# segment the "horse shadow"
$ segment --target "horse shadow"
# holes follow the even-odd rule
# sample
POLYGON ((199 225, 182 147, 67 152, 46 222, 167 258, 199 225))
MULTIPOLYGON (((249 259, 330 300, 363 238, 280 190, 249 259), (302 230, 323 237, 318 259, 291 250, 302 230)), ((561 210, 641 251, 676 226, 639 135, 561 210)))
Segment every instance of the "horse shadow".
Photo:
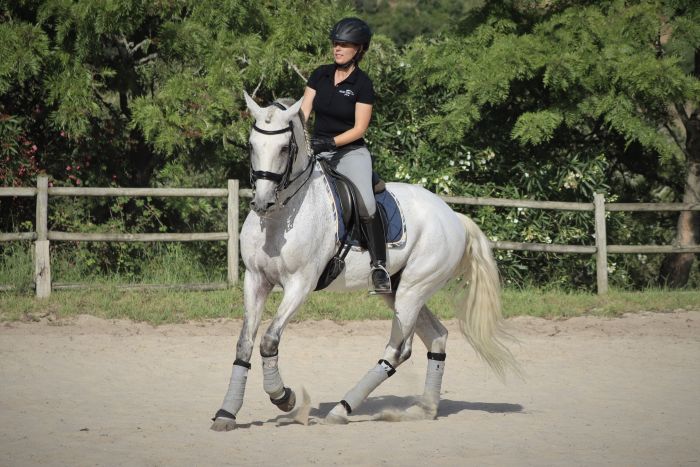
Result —
MULTIPOLYGON (((414 396, 400 396, 388 395, 384 396, 369 397, 362 406, 352 412, 352 417, 363 417, 362 420, 350 420, 351 422, 368 421, 382 421, 380 416, 387 411, 395 411, 402 412, 416 404, 419 398, 414 396)), ((439 419, 465 411, 475 411, 496 414, 525 413, 523 406, 519 404, 505 403, 459 401, 447 399, 441 399, 436 418, 439 419)), ((317 408, 311 407, 309 414, 309 424, 316 424, 321 422, 338 402, 321 402, 317 408)), ((287 413, 268 421, 281 425, 294 424, 299 422, 292 420, 287 413)))

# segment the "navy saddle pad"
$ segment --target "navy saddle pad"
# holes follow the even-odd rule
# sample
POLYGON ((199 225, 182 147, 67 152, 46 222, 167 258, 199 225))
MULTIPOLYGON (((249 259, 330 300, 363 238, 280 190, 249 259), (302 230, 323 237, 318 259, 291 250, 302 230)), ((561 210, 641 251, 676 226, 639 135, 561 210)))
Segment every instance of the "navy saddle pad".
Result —
MULTIPOLYGON (((382 211, 381 215, 385 221, 385 235, 386 241, 389 246, 395 246, 403 240, 404 236, 404 222, 400 207, 393 193, 386 189, 383 191, 375 194, 375 198, 378 210, 382 211)), ((338 238, 341 239, 345 237, 346 227, 343 218, 342 205, 337 191, 335 182, 332 177, 328 177, 338 215, 338 238)), ((358 243, 349 239, 349 243, 358 243)))

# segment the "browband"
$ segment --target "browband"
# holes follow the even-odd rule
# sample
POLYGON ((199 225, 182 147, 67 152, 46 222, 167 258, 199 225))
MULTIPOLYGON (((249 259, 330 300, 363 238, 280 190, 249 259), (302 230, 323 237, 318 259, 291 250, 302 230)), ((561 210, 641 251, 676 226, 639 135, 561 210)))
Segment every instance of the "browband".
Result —
POLYGON ((260 133, 268 135, 275 135, 293 131, 293 126, 292 122, 289 122, 289 126, 286 128, 281 129, 277 130, 265 130, 258 127, 254 123, 253 128, 254 130, 260 133))

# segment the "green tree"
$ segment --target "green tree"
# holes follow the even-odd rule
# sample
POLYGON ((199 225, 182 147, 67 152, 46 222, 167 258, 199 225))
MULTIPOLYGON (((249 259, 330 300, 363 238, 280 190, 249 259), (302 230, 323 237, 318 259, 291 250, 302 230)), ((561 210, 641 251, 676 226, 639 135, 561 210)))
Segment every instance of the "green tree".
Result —
POLYGON ((418 36, 436 36, 448 32, 460 18, 472 9, 481 6, 484 0, 352 0, 351 2, 360 15, 368 21, 375 33, 381 34, 392 39, 397 46, 402 47, 409 43, 418 36))
MULTIPOLYGON (((366 17, 377 34, 362 66, 373 78, 378 97, 368 137, 376 166, 387 179, 419 183, 438 193, 586 201, 597 191, 607 192, 610 199, 651 201, 698 200, 698 151, 698 8, 692 0, 615 1, 555 0, 460 1, 300 0, 284 1, 104 0, 0 0, 0 184, 29 185, 40 170, 49 174, 54 185, 221 186, 226 178, 248 179, 247 141, 250 123, 241 95, 245 88, 263 102, 282 96, 301 97, 305 77, 319 64, 329 62, 328 29, 339 17, 354 15, 366 17)), ((52 228, 60 230, 112 229, 132 231, 215 229, 222 220, 203 215, 221 209, 204 201, 183 199, 98 201, 63 199, 52 202, 52 228)), ((583 214, 483 208, 468 210, 494 239, 590 244, 591 218, 583 214)), ((507 281, 560 284, 568 287, 591 284, 595 273, 591 259, 497 252, 507 281)), ((673 242, 675 219, 619 215, 610 218, 610 238, 615 243, 673 242)), ((147 247, 123 245, 78 246, 76 264, 136 272, 147 247)), ((660 261, 625 256, 612 274, 615 285, 643 286, 659 274, 660 261)), ((3 230, 17 225, 33 208, 17 199, 0 199, 0 220, 3 230)), ((669 256, 661 274, 669 284, 684 284, 693 256, 669 256)), ((678 219, 678 243, 696 242, 698 216, 684 212, 678 219)), ((217 256, 209 247, 194 247, 200 261, 214 263, 217 256)))
POLYGON ((695 196, 699 192, 694 157, 678 136, 687 134, 689 144, 694 144, 692 124, 697 121, 697 104, 700 97, 700 80, 690 72, 700 36, 697 29, 699 9, 695 2, 658 1, 622 2, 557 1, 544 3, 531 1, 491 1, 465 18, 455 34, 438 41, 424 39, 413 42, 408 52, 410 92, 415 100, 424 100, 422 125, 431 139, 443 152, 455 154, 469 146, 484 154, 495 153, 497 161, 488 177, 499 186, 516 188, 525 195, 543 196, 548 199, 573 199, 589 201, 594 190, 628 195, 644 193, 643 198, 653 199, 655 194, 672 192, 682 197, 684 184, 695 196), (637 189, 641 182, 646 190, 637 189))
MULTIPOLYGON (((348 11, 334 1, 280 1, 108 0, 100 2, 89 0, 0 0, 0 145, 4 157, 0 164, 1 184, 31 184, 38 170, 49 174, 53 185, 192 186, 222 186, 227 178, 248 179, 247 135, 249 122, 242 96, 244 89, 257 90, 262 100, 285 95, 300 96, 304 86, 299 74, 308 74, 328 53, 327 30, 337 16, 348 11)), ((89 229, 105 223, 120 230, 136 231, 161 230, 165 224, 174 229, 191 229, 204 222, 200 200, 99 201, 88 211, 91 200, 65 199, 52 204, 52 227, 59 230, 89 229)), ((117 256, 136 263, 134 251, 122 251, 104 246, 102 264, 117 263, 117 256)), ((0 204, 0 217, 7 228, 20 204, 12 201, 0 204)))

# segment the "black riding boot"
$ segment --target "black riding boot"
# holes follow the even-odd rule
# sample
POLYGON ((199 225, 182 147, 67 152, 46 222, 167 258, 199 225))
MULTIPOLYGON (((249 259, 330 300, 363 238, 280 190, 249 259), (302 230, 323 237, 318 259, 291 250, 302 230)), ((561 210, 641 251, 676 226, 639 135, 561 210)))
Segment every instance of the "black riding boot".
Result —
POLYGON ((370 254, 371 262, 371 275, 374 288, 374 293, 382 294, 391 293, 391 283, 389 274, 386 268, 386 246, 384 228, 381 218, 378 212, 374 216, 367 218, 362 218, 362 225, 367 241, 368 250, 370 254))

